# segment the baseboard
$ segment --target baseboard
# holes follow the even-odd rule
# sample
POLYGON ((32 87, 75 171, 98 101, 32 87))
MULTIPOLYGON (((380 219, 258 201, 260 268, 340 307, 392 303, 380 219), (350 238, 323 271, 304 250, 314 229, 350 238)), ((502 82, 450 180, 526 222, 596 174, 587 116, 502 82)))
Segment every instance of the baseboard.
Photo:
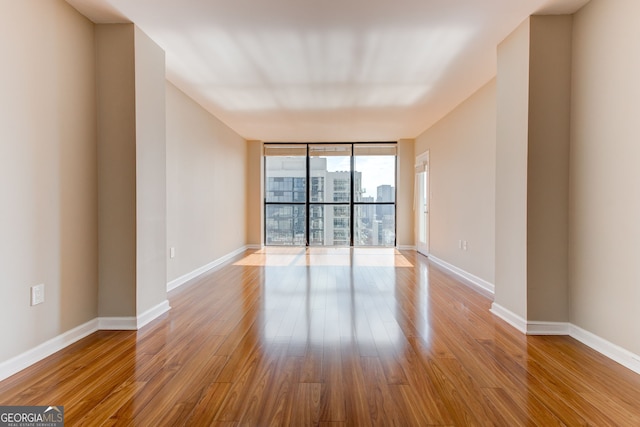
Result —
POLYGON ((140 329, 158 317, 170 310, 171 308, 168 300, 164 300, 163 302, 150 309, 138 316, 136 321, 137 325, 137 329, 140 329))
POLYGON ((254 250, 258 250, 263 249, 263 245, 259 244, 250 244, 245 246, 246 249, 254 250))
POLYGON ((98 323, 98 330, 137 330, 137 318, 132 316, 133 317, 100 317, 97 319, 98 323))
POLYGON ((571 324, 569 326, 569 335, 579 341, 636 373, 640 374, 640 355, 635 354, 594 334, 575 325, 571 324))
POLYGON ((214 268, 221 265, 230 260, 234 257, 246 251, 250 247, 246 245, 209 263, 171 281, 167 283, 167 292, 171 291, 181 286, 189 281, 214 268))
POLYGON ((640 355, 635 354, 592 333, 568 322, 554 322, 532 321, 527 322, 526 320, 494 302, 491 308, 491 312, 511 325, 521 332, 530 335, 568 335, 623 366, 639 374, 640 374, 640 355))
POLYGON ((559 322, 537 321, 527 321, 526 334, 529 335, 570 335, 570 324, 567 322, 559 322))
POLYGON ((0 363, 0 381, 1 381, 30 366, 58 351, 59 351, 98 330, 98 320, 94 319, 86 323, 57 336, 35 347, 4 362, 0 363))
POLYGON ((503 320, 515 328, 519 331, 525 334, 527 333, 527 323, 525 319, 509 310, 500 305, 493 301, 490 311, 495 315, 503 320))
POLYGON ((415 251, 417 250, 417 248, 416 246, 408 245, 398 245, 397 248, 398 250, 415 251))
POLYGON ((491 307, 490 311, 495 315, 508 323, 524 334, 531 335, 569 335, 569 323, 565 322, 532 321, 528 321, 502 306, 494 302, 491 307))
POLYGON ((98 317, 98 330, 136 330, 140 329, 161 315, 171 309, 168 300, 166 300, 136 317, 98 317))
POLYGON ((434 256, 431 253, 428 257, 430 261, 446 269, 469 282, 484 291, 494 295, 494 290, 495 288, 493 284, 472 274, 465 271, 434 256))

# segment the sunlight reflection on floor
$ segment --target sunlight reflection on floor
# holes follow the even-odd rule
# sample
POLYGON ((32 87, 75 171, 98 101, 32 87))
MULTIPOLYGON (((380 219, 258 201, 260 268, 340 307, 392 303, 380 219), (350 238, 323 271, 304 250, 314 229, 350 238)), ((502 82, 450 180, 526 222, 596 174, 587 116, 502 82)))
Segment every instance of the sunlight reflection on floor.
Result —
POLYGON ((308 248, 300 247, 266 247, 246 256, 233 264, 240 266, 362 266, 399 267, 414 267, 396 248, 342 248, 312 247, 308 248))

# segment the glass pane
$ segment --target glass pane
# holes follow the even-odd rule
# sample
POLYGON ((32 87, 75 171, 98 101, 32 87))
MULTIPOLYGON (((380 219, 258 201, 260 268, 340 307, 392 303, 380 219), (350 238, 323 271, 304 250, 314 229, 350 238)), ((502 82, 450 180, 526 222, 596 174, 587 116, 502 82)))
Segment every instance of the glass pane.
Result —
POLYGON ((310 177, 311 181, 310 198, 310 202, 349 202, 351 190, 351 156, 350 158, 351 151, 350 146, 332 145, 334 146, 310 146, 309 150, 310 154, 310 177))
POLYGON ((395 202, 395 196, 396 156, 387 155, 365 155, 354 157, 355 170, 354 175, 354 200, 357 202, 395 202))
POLYGON ((304 205, 267 205, 266 210, 265 224, 266 232, 266 245, 305 245, 305 232, 306 224, 305 222, 306 214, 304 205))
POLYGON ((350 246, 350 209, 349 205, 323 205, 311 204, 309 210, 309 219, 310 223, 309 230, 309 245, 342 246, 350 246))
POLYGON ((272 202, 297 202, 304 203, 306 199, 306 157, 300 156, 269 156, 265 158, 265 168, 266 172, 265 183, 265 198, 267 203, 272 202))
POLYGON ((395 205, 368 205, 354 205, 354 220, 355 224, 354 235, 354 246, 395 246, 395 205))

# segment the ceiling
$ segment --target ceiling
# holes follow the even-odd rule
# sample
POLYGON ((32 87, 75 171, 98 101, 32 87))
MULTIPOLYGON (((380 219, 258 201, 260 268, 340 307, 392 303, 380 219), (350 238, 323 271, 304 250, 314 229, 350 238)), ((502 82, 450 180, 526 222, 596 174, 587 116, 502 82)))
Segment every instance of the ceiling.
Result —
POLYGON ((95 23, 133 22, 166 51, 167 79, 194 99, 206 109, 246 139, 284 142, 385 141, 416 137, 493 77, 496 71, 496 46, 529 15, 573 13, 589 0, 210 0, 66 0, 95 23))

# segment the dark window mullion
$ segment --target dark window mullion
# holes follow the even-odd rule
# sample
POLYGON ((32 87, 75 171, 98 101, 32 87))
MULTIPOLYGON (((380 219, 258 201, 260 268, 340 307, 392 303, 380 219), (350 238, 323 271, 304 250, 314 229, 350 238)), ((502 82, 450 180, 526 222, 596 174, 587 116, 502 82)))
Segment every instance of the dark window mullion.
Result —
POLYGON ((354 230, 355 226, 354 221, 354 207, 355 185, 355 174, 354 167, 355 163, 354 148, 354 144, 351 144, 350 170, 351 181, 350 190, 350 205, 349 203, 350 211, 350 246, 353 247, 354 245, 354 230))
POLYGON ((306 225, 305 236, 305 246, 308 247, 309 245, 310 221, 310 199, 311 183, 311 179, 309 150, 309 146, 310 145, 306 144, 306 180, 305 185, 306 193, 305 204, 306 216, 305 221, 306 225))

